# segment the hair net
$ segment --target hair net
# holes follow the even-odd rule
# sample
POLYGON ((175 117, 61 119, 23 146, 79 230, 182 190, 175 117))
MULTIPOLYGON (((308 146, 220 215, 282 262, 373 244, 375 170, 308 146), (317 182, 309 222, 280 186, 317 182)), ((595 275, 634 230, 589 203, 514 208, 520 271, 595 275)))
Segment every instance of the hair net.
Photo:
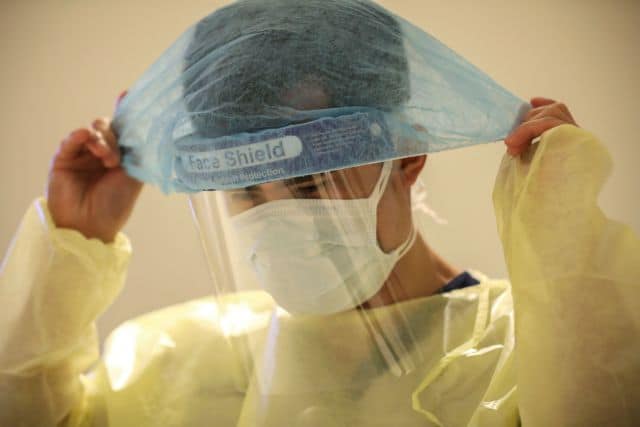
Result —
POLYGON ((243 0, 216 11, 187 30, 139 79, 116 111, 114 124, 124 151, 124 165, 132 176, 158 185, 165 191, 193 192, 202 190, 242 188, 254 184, 504 139, 516 123, 526 104, 430 35, 372 2, 361 0, 243 0))

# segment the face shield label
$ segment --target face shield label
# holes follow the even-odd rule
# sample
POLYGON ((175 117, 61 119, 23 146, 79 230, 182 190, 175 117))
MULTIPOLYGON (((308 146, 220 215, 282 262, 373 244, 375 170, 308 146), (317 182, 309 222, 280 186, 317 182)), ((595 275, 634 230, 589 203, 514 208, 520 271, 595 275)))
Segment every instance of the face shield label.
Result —
POLYGON ((187 173, 201 173, 221 171, 228 171, 237 169, 261 166, 274 162, 295 158, 302 153, 302 141, 296 136, 291 135, 238 147, 209 152, 201 153, 184 154, 180 156, 182 162, 187 173))
POLYGON ((323 118, 301 124, 258 132, 226 136, 211 139, 189 136, 175 142, 175 166, 177 177, 183 186, 194 191, 240 188, 275 180, 339 169, 393 157, 396 153, 383 115, 376 112, 358 112, 350 115, 323 118))

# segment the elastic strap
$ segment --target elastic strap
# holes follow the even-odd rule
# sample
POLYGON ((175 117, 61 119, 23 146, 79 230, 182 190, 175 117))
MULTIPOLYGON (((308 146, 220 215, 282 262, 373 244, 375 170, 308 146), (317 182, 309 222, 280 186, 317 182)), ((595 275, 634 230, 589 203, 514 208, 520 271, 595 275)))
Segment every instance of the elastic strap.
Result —
MULTIPOLYGON (((376 210, 376 220, 377 218, 377 208, 381 198, 389 182, 393 164, 393 161, 389 160, 384 162, 381 171, 379 178, 370 197, 373 203, 372 204, 376 210)), ((415 242, 417 237, 417 231, 413 224, 409 235, 403 244, 387 255, 394 256, 397 261, 404 256, 411 248, 415 242)))
POLYGON ((392 161, 384 161, 379 178, 370 197, 374 201, 376 206, 377 206, 388 184, 390 178, 392 167, 392 161))

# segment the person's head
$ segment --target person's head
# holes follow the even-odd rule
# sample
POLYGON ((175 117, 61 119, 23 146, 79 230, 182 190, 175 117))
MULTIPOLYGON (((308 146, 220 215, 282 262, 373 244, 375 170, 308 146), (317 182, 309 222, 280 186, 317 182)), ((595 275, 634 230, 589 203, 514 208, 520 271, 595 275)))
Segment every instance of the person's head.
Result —
POLYGON ((222 8, 199 22, 184 56, 183 77, 184 100, 197 133, 209 137, 283 126, 291 123, 292 109, 303 110, 348 107, 371 107, 389 111, 408 101, 410 90, 408 65, 401 28, 395 18, 374 3, 364 0, 242 0, 222 8))
MULTIPOLYGON (((243 0, 223 8, 198 23, 184 60, 184 97, 196 133, 205 138, 280 127, 290 124, 296 111, 319 110, 346 107, 370 107, 391 112, 409 100, 409 73, 402 30, 395 18, 379 6, 364 0, 243 0)), ((380 175, 381 163, 329 173, 265 184, 234 192, 235 199, 247 206, 282 198, 303 197, 358 199, 369 197, 380 175)), ((396 161, 387 188, 378 207, 378 236, 381 249, 388 251, 400 245, 410 231, 410 189, 424 165, 425 156, 396 161)))

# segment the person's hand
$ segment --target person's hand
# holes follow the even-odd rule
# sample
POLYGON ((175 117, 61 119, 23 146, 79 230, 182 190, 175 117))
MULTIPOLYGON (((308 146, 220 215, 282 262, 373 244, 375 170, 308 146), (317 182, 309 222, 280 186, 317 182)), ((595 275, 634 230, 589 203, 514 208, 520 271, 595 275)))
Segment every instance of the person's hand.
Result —
MULTIPOLYGON (((123 227, 131 213, 142 188, 142 183, 128 176, 120 163, 121 159, 116 136, 111 128, 110 118, 99 118, 94 121, 91 127, 76 129, 63 140, 52 162, 49 178, 47 195, 48 207, 56 227, 74 229, 88 238, 97 238, 106 243, 112 242, 117 234, 123 227)), ((119 97, 118 102, 125 96, 126 92, 119 97)))
POLYGON ((571 124, 578 127, 575 121, 566 105, 548 98, 536 97, 531 100, 532 109, 525 116, 522 123, 505 139, 508 154, 514 156, 518 156, 527 150, 532 143, 532 141, 540 136, 546 131, 552 128, 565 124, 571 124))

